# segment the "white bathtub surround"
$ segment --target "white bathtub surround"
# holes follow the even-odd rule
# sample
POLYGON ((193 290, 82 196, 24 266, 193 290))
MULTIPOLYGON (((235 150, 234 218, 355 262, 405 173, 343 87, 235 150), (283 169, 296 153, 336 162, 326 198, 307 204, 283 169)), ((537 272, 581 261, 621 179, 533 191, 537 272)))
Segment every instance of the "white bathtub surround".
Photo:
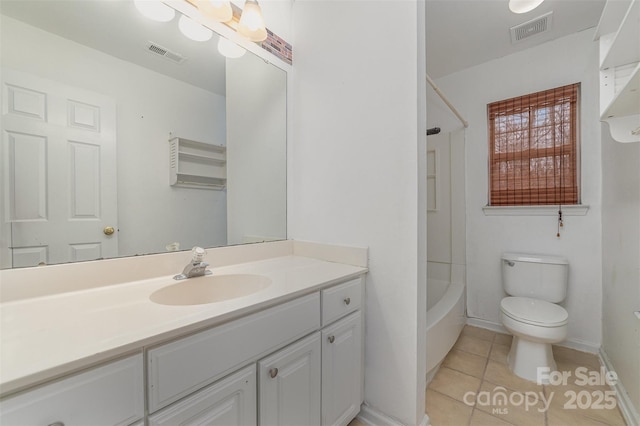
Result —
MULTIPOLYGON (((248 296, 205 305, 178 306, 157 305, 149 300, 149 295, 159 288, 176 283, 171 277, 190 259, 190 252, 185 252, 37 268, 0 271, 0 292, 5 298, 0 306, 2 329, 0 349, 0 385, 5 395, 86 367, 137 351, 146 346, 239 317, 312 292, 323 286, 361 275, 367 271, 366 265, 359 266, 336 262, 337 255, 330 261, 294 255, 296 243, 291 241, 209 249, 205 260, 212 264, 213 275, 238 274, 259 274, 271 279, 272 284, 263 290, 248 296), (20 283, 24 284, 24 292, 17 291, 20 283), (128 272, 131 279, 125 280, 128 272)), ((351 259, 366 259, 366 248, 341 249, 351 259)), ((301 250, 318 250, 309 242, 301 250)), ((331 246, 319 250, 331 254, 331 246)))

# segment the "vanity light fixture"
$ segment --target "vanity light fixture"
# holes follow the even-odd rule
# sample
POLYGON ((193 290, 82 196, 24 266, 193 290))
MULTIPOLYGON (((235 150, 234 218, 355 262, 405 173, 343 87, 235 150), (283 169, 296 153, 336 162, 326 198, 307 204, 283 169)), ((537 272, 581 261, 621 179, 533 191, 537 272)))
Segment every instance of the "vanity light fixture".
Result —
POLYGON ((207 41, 212 38, 213 33, 210 29, 203 26, 185 15, 181 15, 179 22, 179 28, 182 33, 187 37, 195 41, 207 41))
POLYGON ((242 57, 246 53, 246 49, 230 40, 221 36, 220 35, 217 47, 220 54, 227 58, 233 59, 242 57))
POLYGON ((239 23, 237 31, 241 35, 254 42, 259 42, 264 41, 267 37, 267 33, 265 24, 261 9, 257 1, 255 0, 246 0, 239 23))
POLYGON ((134 0, 135 6, 141 14, 148 18, 158 22, 170 22, 175 16, 175 10, 159 0, 134 0))
POLYGON ((213 19, 223 23, 231 21, 233 18, 233 13, 231 5, 229 0, 198 0, 198 8, 202 14, 213 19))
POLYGON ((528 12, 534 9, 540 5, 544 0, 509 0, 509 9, 514 13, 520 14, 528 12))

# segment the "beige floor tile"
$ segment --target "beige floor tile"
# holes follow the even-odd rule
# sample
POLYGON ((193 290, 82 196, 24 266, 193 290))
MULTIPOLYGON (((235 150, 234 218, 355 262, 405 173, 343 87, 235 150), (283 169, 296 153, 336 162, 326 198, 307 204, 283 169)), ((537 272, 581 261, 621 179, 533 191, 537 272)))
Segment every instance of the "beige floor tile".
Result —
POLYGON ((365 424, 356 418, 355 418, 347 425, 350 426, 366 426, 365 424))
POLYGON ((511 426, 512 424, 504 421, 485 412, 474 408, 471 418, 470 422, 470 426, 511 426))
POLYGON ((507 357, 510 350, 510 346, 501 344, 493 343, 489 357, 489 358, 495 361, 502 363, 507 364, 507 357))
POLYGON ((479 339, 479 338, 462 334, 458 339, 453 348, 460 350, 484 357, 487 357, 490 351, 491 347, 491 342, 486 340, 479 339))
POLYGON ((488 381, 496 385, 499 385, 515 391, 528 391, 539 392, 543 391, 543 387, 532 382, 519 377, 510 371, 508 365, 490 359, 485 370, 484 380, 488 381))
POLYGON ((513 336, 509 334, 496 333, 494 340, 494 344, 501 344, 510 346, 512 342, 512 338, 513 336))
POLYGON ((547 425, 550 426, 603 426, 604 424, 587 417, 582 416, 581 413, 575 410, 565 410, 560 408, 552 407, 547 414, 547 425))
POLYGON ((553 346, 553 351, 554 357, 556 361, 565 361, 584 366, 592 368, 598 370, 601 365, 598 356, 595 354, 584 352, 578 351, 574 349, 558 346, 553 346))
POLYGON ((426 411, 432 426, 459 426, 468 424, 472 413, 472 407, 448 397, 438 392, 428 389, 426 397, 426 411))
POLYGON ((482 340, 486 340, 492 342, 496 334, 496 332, 483 328, 466 325, 462 331, 462 335, 474 337, 482 340))
POLYGON ((500 419, 505 422, 520 426, 544 426, 545 422, 545 405, 543 401, 544 397, 542 386, 539 393, 532 391, 514 391, 484 381, 479 392, 475 408, 500 419))
POLYGON ((459 401, 463 401, 464 395, 470 391, 475 392, 479 389, 481 381, 480 379, 446 367, 441 367, 429 386, 429 389, 439 392, 459 401))
POLYGON ((443 365, 444 366, 481 379, 483 376, 485 367, 487 362, 486 358, 468 352, 452 349, 444 360, 443 365))
MULTIPOLYGON (((614 392, 610 387, 605 385, 589 386, 579 386, 575 385, 559 386, 545 385, 545 393, 551 397, 551 409, 558 411, 564 411, 599 422, 612 426, 624 426, 625 422, 618 407, 617 400, 613 400, 616 396, 614 392)), ((559 413, 558 418, 563 417, 559 413)), ((565 414, 566 417, 573 414, 565 414)))

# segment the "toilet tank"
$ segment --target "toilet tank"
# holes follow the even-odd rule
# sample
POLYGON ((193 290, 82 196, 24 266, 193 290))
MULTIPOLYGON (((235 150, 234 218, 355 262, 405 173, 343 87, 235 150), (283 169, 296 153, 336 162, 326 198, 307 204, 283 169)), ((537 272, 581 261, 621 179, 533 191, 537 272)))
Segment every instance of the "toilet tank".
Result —
POLYGON ((502 281, 505 292, 512 296, 530 297, 547 301, 553 303, 558 303, 564 300, 566 296, 568 279, 568 262, 565 258, 553 256, 516 253, 504 253, 502 257, 502 281))

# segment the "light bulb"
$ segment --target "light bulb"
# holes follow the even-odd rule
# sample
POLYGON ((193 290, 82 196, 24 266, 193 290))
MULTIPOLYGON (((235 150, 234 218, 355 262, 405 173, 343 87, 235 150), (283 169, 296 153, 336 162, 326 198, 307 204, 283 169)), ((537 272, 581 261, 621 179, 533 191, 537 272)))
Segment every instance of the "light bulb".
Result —
POLYGON ((134 0, 134 3, 138 11, 146 17, 155 21, 162 22, 166 22, 170 21, 174 18, 175 14, 175 10, 163 3, 159 0, 134 0))
POLYGON ((231 41, 223 37, 220 37, 217 47, 220 54, 221 54, 227 58, 233 59, 242 57, 246 53, 246 49, 231 41))
POLYGON ((209 29, 198 23, 193 20, 185 15, 181 15, 179 22, 179 28, 182 33, 187 37, 195 41, 206 41, 212 38, 213 32, 209 29))
POLYGON ((540 5, 544 0, 509 0, 509 9, 514 13, 520 14, 528 12, 534 9, 540 5))
POLYGON ((250 40, 256 42, 264 41, 267 37, 267 33, 260 6, 258 4, 256 0, 246 0, 239 23, 238 28, 239 33, 250 40))
POLYGON ((220 22, 226 22, 230 21, 233 17, 233 13, 230 2, 227 0, 198 0, 198 8, 204 15, 220 22))

